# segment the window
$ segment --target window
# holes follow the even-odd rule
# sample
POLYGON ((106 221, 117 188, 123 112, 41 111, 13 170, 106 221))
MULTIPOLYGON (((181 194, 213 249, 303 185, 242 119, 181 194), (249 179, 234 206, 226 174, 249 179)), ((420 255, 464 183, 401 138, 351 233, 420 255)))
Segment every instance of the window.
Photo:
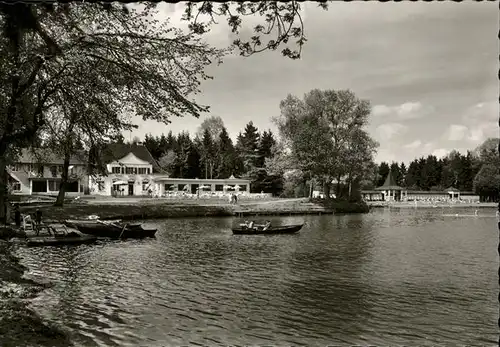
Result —
POLYGON ((17 191, 17 192, 21 191, 21 184, 19 182, 15 182, 10 186, 12 187, 12 191, 17 191))
POLYGON ((215 185, 215 191, 223 191, 223 185, 215 185))
POLYGON ((52 177, 57 177, 58 171, 58 167, 54 165, 52 166, 50 166, 50 170, 52 177))
POLYGON ((150 189, 150 185, 148 180, 143 180, 142 183, 142 190, 144 191, 148 191, 150 189))
POLYGON ((63 171, 63 166, 61 165, 59 165, 58 167, 58 171, 61 175, 63 171))
POLYGON ((239 190, 242 191, 246 191, 246 185, 241 185, 243 186, 240 186, 239 190))
POLYGON ((128 174, 133 174, 133 168, 127 167, 126 168, 125 173, 128 174))
POLYGON ((119 167, 112 167, 112 173, 115 174, 120 174, 121 172, 121 168, 119 167))
POLYGON ((59 190, 59 182, 55 180, 50 180, 48 181, 49 191, 50 191, 54 192, 59 190))
POLYGON ((146 171, 147 174, 149 175, 151 173, 150 170, 151 172, 150 168, 147 168, 146 171))
POLYGON ((32 192, 35 193, 47 192, 47 182, 45 181, 32 181, 32 192))
POLYGON ((138 171, 138 173, 142 175, 146 174, 147 170, 146 168, 139 168, 138 171))
POLYGON ((134 167, 133 170, 133 174, 137 174, 138 172, 137 168, 134 167))
POLYGON ((42 165, 38 165, 37 168, 37 172, 38 176, 43 177, 44 177, 44 166, 42 165))
POLYGON ((69 192, 79 192, 79 185, 78 181, 74 181, 72 182, 68 182, 66 187, 66 191, 69 192))

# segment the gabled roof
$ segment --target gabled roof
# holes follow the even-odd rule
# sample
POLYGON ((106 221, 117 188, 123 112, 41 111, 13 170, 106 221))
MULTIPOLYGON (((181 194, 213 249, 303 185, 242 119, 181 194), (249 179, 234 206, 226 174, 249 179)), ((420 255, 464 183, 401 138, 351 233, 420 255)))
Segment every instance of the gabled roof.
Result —
POLYGON ((159 166, 152 156, 148 149, 144 145, 128 144, 123 144, 115 143, 113 144, 109 144, 102 150, 101 155, 102 162, 105 164, 121 159, 126 156, 130 153, 134 154, 136 157, 149 163, 153 165, 153 170, 160 170, 159 166))
POLYGON ((403 188, 397 185, 397 184, 392 175, 392 173, 390 170, 389 173, 383 185, 379 187, 375 188, 375 190, 402 190, 403 188))
POLYGON ((443 191, 450 192, 460 192, 459 189, 452 187, 450 187, 446 189, 443 191))
MULTIPOLYGON (((58 155, 49 149, 45 148, 39 148, 35 149, 23 149, 19 157, 16 162, 24 164, 27 163, 35 163, 48 164, 63 165, 64 161, 63 156, 58 155)), ((88 158, 86 151, 81 151, 70 158, 70 165, 86 165, 88 158)))

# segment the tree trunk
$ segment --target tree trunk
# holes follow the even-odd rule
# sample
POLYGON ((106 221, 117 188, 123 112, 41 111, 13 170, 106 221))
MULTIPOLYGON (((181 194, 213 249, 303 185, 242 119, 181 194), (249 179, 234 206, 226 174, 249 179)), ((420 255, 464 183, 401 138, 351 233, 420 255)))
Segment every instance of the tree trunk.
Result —
POLYGON ((340 184, 341 179, 341 175, 339 174, 337 177, 336 195, 336 198, 339 199, 341 194, 341 182, 340 184))
POLYGON ((62 207, 64 205, 65 193, 68 181, 69 175, 70 153, 65 153, 65 154, 62 173, 61 176, 61 181, 59 187, 59 191, 57 199, 54 205, 56 206, 60 206, 62 207))
POLYGON ((352 178, 351 174, 349 174, 348 183, 349 181, 348 188, 348 196, 349 200, 351 199, 352 185, 352 178))
POLYGON ((6 170, 6 163, 2 154, 0 157, 0 223, 6 224, 8 220, 8 182, 8 176, 6 170))
POLYGON ((323 184, 323 188, 324 194, 326 200, 330 200, 331 199, 330 194, 330 187, 331 181, 328 179, 327 178, 323 184))
POLYGON ((312 198, 313 197, 314 185, 314 180, 312 177, 310 180, 310 187, 309 198, 312 198))

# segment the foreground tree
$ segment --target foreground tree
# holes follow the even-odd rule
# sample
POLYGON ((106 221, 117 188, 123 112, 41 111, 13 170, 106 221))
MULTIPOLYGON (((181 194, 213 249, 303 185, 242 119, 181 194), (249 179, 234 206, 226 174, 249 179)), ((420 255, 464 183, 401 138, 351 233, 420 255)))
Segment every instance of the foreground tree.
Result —
POLYGON ((360 158, 370 158, 373 154, 376 143, 371 140, 365 129, 370 111, 370 106, 367 101, 358 99, 351 91, 347 90, 336 91, 332 90, 323 91, 313 90, 304 96, 303 100, 290 95, 280 103, 281 115, 274 119, 285 144, 289 149, 296 167, 306 174, 323 184, 324 196, 329 199, 332 179, 340 182, 344 175, 353 174, 356 169, 351 162, 360 158), (361 140, 362 145, 356 145, 361 140))
MULTIPOLYGON (((298 2, 283 3, 262 1, 257 3, 221 4, 217 7, 210 2, 187 3, 184 19, 190 22, 188 34, 155 20, 155 4, 147 3, 134 7, 116 4, 70 3, 63 4, 52 2, 41 4, 0 4, 0 169, 0 217, 5 217, 7 175, 5 169, 9 159, 15 158, 17 149, 23 147, 35 138, 37 133, 46 122, 46 114, 56 103, 55 94, 65 93, 73 97, 82 93, 77 85, 64 83, 69 75, 87 81, 93 81, 81 66, 91 67, 97 77, 94 81, 107 88, 93 94, 93 98, 85 103, 101 110, 111 122, 123 127, 125 113, 131 113, 167 124, 171 116, 191 115, 197 117, 208 108, 187 98, 197 91, 201 80, 209 78, 204 72, 204 68, 213 62, 220 62, 223 55, 229 51, 212 48, 201 41, 201 35, 207 32, 217 16, 226 17, 233 32, 238 34, 245 15, 260 16, 264 21, 254 27, 256 34, 248 41, 236 39, 232 48, 239 49, 240 53, 247 56, 266 49, 274 50, 294 38, 298 49, 283 47, 282 54, 293 59, 300 57, 300 51, 305 41, 298 2), (199 22, 199 18, 208 18, 207 22, 199 22), (264 36, 270 37, 263 45, 264 36)), ((89 136, 91 147, 99 147, 96 137, 89 136)), ((98 161, 99 151, 93 150, 93 157, 98 161)))

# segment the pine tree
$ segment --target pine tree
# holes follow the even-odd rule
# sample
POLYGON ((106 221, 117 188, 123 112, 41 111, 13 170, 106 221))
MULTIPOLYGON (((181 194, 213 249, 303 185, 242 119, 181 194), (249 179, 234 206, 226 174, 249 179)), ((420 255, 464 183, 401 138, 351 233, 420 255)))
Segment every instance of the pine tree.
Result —
POLYGON ((398 183, 400 186, 405 187, 406 187, 406 180, 407 170, 406 166, 404 162, 401 162, 400 169, 399 167, 400 175, 400 180, 398 183))
POLYGON ((378 168, 378 172, 379 176, 378 178, 377 187, 379 187, 383 185, 389 173, 390 169, 389 164, 385 162, 381 162, 378 168))

